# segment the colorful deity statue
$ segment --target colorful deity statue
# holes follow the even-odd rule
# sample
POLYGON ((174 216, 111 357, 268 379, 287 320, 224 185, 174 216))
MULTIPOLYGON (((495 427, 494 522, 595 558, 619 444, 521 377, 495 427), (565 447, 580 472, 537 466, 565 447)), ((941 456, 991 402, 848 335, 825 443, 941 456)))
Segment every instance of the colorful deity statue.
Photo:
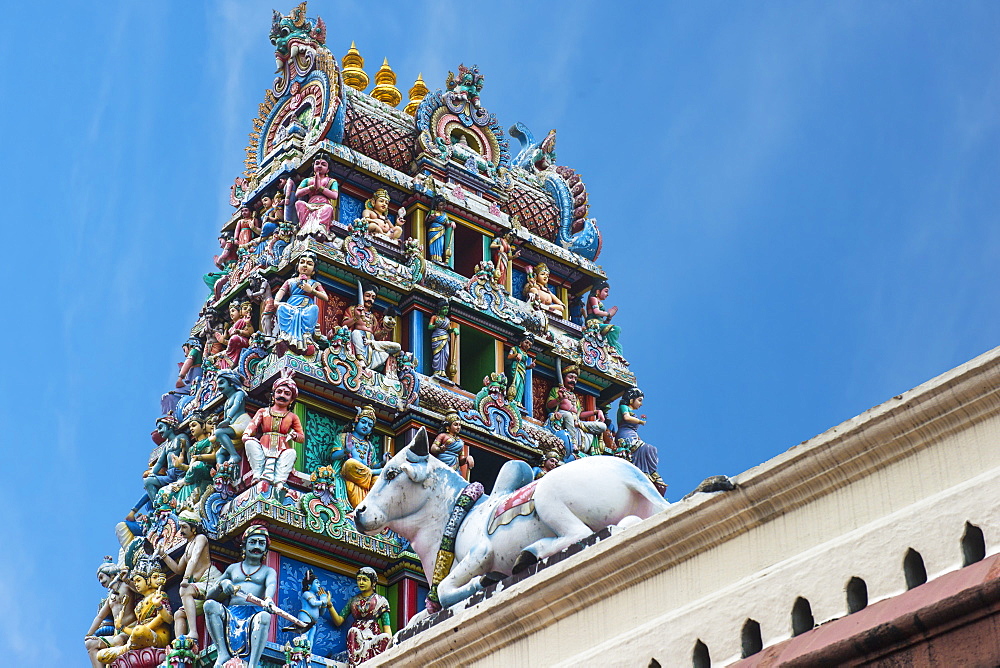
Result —
POLYGON ((143 474, 143 484, 149 499, 152 503, 161 488, 179 479, 182 471, 180 466, 186 462, 188 443, 188 436, 181 431, 177 419, 172 416, 163 416, 156 421, 156 431, 163 440, 162 447, 158 456, 149 469, 143 474))
POLYGON ((573 443, 573 453, 584 456, 602 454, 602 447, 593 436, 602 436, 607 431, 603 410, 583 411, 581 402, 575 390, 579 375, 578 366, 570 365, 561 371, 562 383, 550 389, 546 403, 546 411, 561 421, 563 428, 568 430, 573 443))
POLYGON ((269 341, 276 336, 276 306, 270 283, 260 270, 254 270, 249 277, 249 284, 246 292, 248 299, 258 302, 260 314, 259 321, 259 330, 269 341))
POLYGON ((524 289, 524 296, 527 301, 534 304, 548 314, 562 318, 566 318, 566 307, 550 290, 548 284, 550 276, 550 271, 546 263, 542 262, 535 266, 533 270, 529 268, 528 277, 524 289))
POLYGON ((429 319, 428 326, 431 332, 432 369, 434 377, 452 382, 457 374, 457 359, 453 352, 455 348, 454 344, 459 334, 459 326, 452 323, 449 317, 450 304, 446 298, 438 301, 436 314, 429 319))
POLYGON ((255 523, 243 533, 243 559, 229 566, 215 585, 209 590, 204 607, 206 625, 218 651, 215 668, 221 668, 234 657, 245 660, 247 668, 261 668, 260 660, 266 644, 272 613, 277 610, 273 602, 277 589, 278 578, 275 569, 264 564, 269 542, 269 533, 266 527, 255 523))
POLYGON ((190 397, 194 384, 202 377, 202 343, 197 337, 190 337, 182 346, 184 360, 179 365, 179 370, 174 389, 162 396, 161 401, 161 415, 168 415, 172 414, 179 419, 179 415, 175 412, 182 402, 190 397))
POLYGON ((295 193, 296 197, 295 207, 300 225, 297 235, 301 240, 311 235, 321 240, 332 240, 330 229, 335 213, 333 203, 339 197, 339 185, 336 180, 328 176, 329 164, 325 158, 317 156, 313 162, 313 176, 303 179, 295 193))
POLYGON ((347 633, 348 665, 353 668, 385 651, 392 642, 392 632, 389 619, 390 609, 388 601, 374 591, 378 576, 371 567, 362 567, 357 573, 356 580, 359 590, 358 594, 350 598, 339 612, 331 605, 329 609, 334 626, 341 626, 349 615, 355 619, 347 633))
MULTIPOLYGON (((309 643, 310 647, 314 644, 320 618, 323 611, 331 606, 331 594, 323 588, 315 574, 311 569, 307 569, 303 577, 302 582, 300 609, 296 617, 308 625, 307 629, 304 634, 309 643)), ((294 626, 284 629, 289 631, 296 630, 294 626)))
POLYGON ((156 554, 171 571, 182 575, 179 590, 182 606, 175 617, 174 626, 175 637, 185 636, 192 638, 197 642, 198 636, 196 621, 197 615, 201 614, 207 593, 218 581, 222 575, 211 562, 208 538, 201 531, 200 517, 189 509, 180 513, 179 533, 187 542, 182 557, 176 561, 165 552, 162 546, 157 547, 156 554))
POLYGON ((142 598, 134 608, 135 622, 122 628, 120 635, 125 638, 122 644, 104 649, 97 653, 97 660, 103 664, 111 664, 130 650, 153 647, 158 648, 166 648, 170 641, 170 625, 172 618, 168 596, 161 590, 166 582, 166 575, 159 569, 138 569, 133 573, 132 580, 134 589, 142 598))
POLYGON ((97 613, 85 636, 84 643, 93 668, 100 668, 101 664, 97 659, 97 652, 115 646, 116 638, 120 638, 117 645, 124 643, 124 636, 120 636, 121 627, 134 621, 131 605, 131 591, 126 581, 127 569, 115 563, 110 556, 106 558, 97 570, 97 577, 101 585, 108 590, 108 595, 102 600, 97 613))
POLYGON ((374 409, 370 404, 358 409, 357 414, 349 429, 336 434, 330 453, 332 467, 344 485, 343 490, 337 489, 338 496, 344 499, 353 507, 357 507, 370 489, 380 468, 375 445, 371 439, 377 419, 374 409))
POLYGON ((544 453, 541 466, 535 467, 532 468, 535 480, 539 479, 549 472, 561 465, 563 463, 558 452, 553 450, 554 451, 547 451, 544 453))
POLYGON ((253 243, 253 241, 261 232, 260 228, 257 224, 256 218, 250 206, 243 205, 240 209, 234 235, 236 245, 240 251, 247 251, 253 243))
POLYGON ((642 390, 637 387, 627 389, 619 402, 616 439, 617 451, 627 458, 647 476, 661 494, 665 493, 667 486, 658 472, 658 452, 654 447, 642 441, 638 434, 638 428, 646 423, 646 416, 636 414, 643 404, 644 396, 642 390))
POLYGON ((268 481, 271 485, 271 496, 281 501, 284 497, 287 479, 294 465, 297 455, 292 442, 304 443, 304 432, 300 419, 291 409, 298 394, 298 387, 286 368, 272 386, 271 405, 258 410, 247 426, 244 436, 244 444, 253 474, 254 481, 268 481))
POLYGON ((251 316, 252 310, 252 302, 233 300, 229 306, 230 324, 228 328, 215 334, 221 344, 225 346, 224 351, 216 356, 215 365, 222 369, 237 368, 241 352, 248 347, 250 338, 254 332, 251 316))
POLYGON ((384 189, 377 189, 371 198, 366 201, 365 208, 361 213, 362 219, 367 225, 367 229, 370 234, 381 235, 397 241, 403 235, 403 229, 405 210, 400 207, 395 223, 388 218, 390 199, 388 192, 384 189))
POLYGON ((319 316, 319 309, 316 299, 328 300, 327 294, 321 283, 313 278, 316 267, 316 255, 308 251, 299 256, 297 263, 297 276, 286 280, 275 296, 278 336, 279 340, 286 342, 294 351, 308 354, 315 349, 314 336, 319 316))
POLYGON ((507 357, 508 361, 508 376, 510 380, 507 390, 507 400, 520 406, 524 406, 524 395, 526 388, 526 378, 528 369, 534 368, 535 363, 530 354, 534 341, 534 335, 530 332, 524 332, 518 344, 512 347, 507 357))
POLYGON ((216 461, 215 444, 212 432, 215 424, 199 412, 195 412, 187 419, 187 429, 189 437, 187 460, 177 462, 177 468, 184 474, 181 478, 161 488, 158 493, 161 498, 166 494, 170 506, 180 509, 196 510, 205 493, 212 488, 212 468, 216 461))
POLYGON ((474 466, 474 461, 471 456, 467 454, 464 442, 459 435, 462 428, 462 422, 457 412, 450 412, 445 417, 441 425, 439 433, 430 447, 431 453, 451 468, 457 471, 463 466, 468 465, 470 469, 474 466))
POLYGON ((390 314, 383 317, 381 326, 377 326, 374 310, 377 289, 373 284, 358 284, 359 299, 357 304, 348 308, 342 324, 350 329, 355 356, 364 366, 376 371, 384 368, 388 359, 399 355, 402 350, 400 344, 390 340, 380 340, 391 335, 396 323, 395 316, 390 314))
POLYGON ((606 309, 603 302, 608 296, 610 289, 608 282, 603 280, 595 283, 587 301, 587 327, 596 329, 619 358, 623 358, 623 352, 619 341, 620 327, 610 323, 611 319, 617 312, 617 306, 606 309))
POLYGON ((448 265, 452 254, 453 238, 456 223, 448 217, 443 208, 446 200, 440 196, 434 196, 432 207, 427 216, 426 221, 428 240, 428 252, 430 260, 439 264, 448 265))
POLYGON ((216 454, 216 462, 220 467, 227 464, 237 467, 243 459, 237 450, 237 446, 250 421, 245 409, 246 392, 242 388, 242 379, 234 370, 225 370, 218 373, 216 377, 216 384, 219 391, 226 399, 222 412, 222 417, 216 425, 213 435, 218 446, 216 454))
POLYGON ((229 267, 237 258, 237 246, 234 234, 229 231, 223 231, 219 236, 218 241, 222 252, 213 258, 215 265, 224 273, 213 274, 214 279, 210 287, 225 274, 229 267))
POLYGON ((506 290, 511 260, 520 253, 520 249, 513 244, 517 234, 516 230, 510 229, 493 239, 490 245, 491 255, 494 266, 494 280, 501 288, 506 290))

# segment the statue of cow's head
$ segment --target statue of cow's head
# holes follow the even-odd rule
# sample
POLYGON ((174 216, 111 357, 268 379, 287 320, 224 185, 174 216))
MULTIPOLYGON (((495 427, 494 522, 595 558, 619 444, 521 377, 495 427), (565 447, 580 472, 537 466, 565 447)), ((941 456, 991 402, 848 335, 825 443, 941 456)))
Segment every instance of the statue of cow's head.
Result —
MULTIPOLYGON (((429 455, 428 437, 425 429, 421 427, 410 444, 399 452, 386 464, 377 480, 361 504, 355 510, 355 522, 359 530, 370 535, 378 534, 391 523, 417 515, 438 494, 446 494, 448 485, 442 485, 438 490, 435 481, 442 477, 441 471, 454 473, 435 457, 429 455)), ((395 531, 408 538, 406 527, 392 526, 395 531)))

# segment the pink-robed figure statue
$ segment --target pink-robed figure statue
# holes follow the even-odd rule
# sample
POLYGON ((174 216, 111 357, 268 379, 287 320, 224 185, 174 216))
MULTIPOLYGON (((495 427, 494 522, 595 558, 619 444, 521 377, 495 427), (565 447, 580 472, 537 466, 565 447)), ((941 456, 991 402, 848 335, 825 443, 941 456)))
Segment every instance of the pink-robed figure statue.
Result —
POLYGON ((358 594, 350 598, 339 612, 331 603, 327 605, 334 626, 341 626, 349 615, 354 617, 354 621, 347 634, 348 666, 353 668, 385 651, 392 643, 392 632, 389 619, 390 609, 387 599, 375 592, 377 576, 373 568, 363 567, 357 572, 356 579, 359 590, 358 594))
POLYGON ((245 429, 243 440, 255 482, 262 480, 269 482, 272 486, 271 496, 280 500, 284 497, 285 484, 296 460, 296 452, 291 442, 304 443, 304 431, 299 417, 290 408, 297 397, 298 389, 288 370, 283 370, 280 378, 274 382, 272 389, 272 402, 270 406, 258 410, 245 429))
POLYGON ((303 179, 295 193, 297 199, 295 205, 300 227, 296 237, 301 239, 311 235, 322 240, 331 240, 330 226, 335 214, 333 202, 338 199, 339 186, 336 180, 328 176, 329 166, 326 158, 318 157, 313 160, 313 176, 303 179))

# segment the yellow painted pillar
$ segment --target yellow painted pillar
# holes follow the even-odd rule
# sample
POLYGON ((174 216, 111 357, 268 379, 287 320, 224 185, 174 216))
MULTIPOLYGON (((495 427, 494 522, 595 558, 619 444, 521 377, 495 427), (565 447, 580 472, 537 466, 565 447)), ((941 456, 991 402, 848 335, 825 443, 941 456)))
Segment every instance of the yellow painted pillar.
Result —
POLYGON ((503 374, 505 365, 504 342, 498 339, 495 342, 495 371, 503 374))
POLYGON ((417 239, 420 244, 422 249, 421 254, 426 260, 426 236, 425 227, 426 211, 419 207, 414 213, 411 230, 413 238, 417 239))

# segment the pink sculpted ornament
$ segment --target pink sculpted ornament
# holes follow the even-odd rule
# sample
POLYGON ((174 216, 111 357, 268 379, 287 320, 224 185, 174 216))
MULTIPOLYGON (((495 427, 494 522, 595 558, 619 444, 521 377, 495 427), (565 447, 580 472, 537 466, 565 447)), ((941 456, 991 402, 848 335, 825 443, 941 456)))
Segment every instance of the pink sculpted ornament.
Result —
POLYGON ((327 240, 331 239, 330 228, 334 215, 334 207, 332 203, 339 195, 339 186, 336 180, 328 176, 329 165, 324 157, 316 157, 313 162, 314 176, 303 179, 295 193, 297 200, 295 204, 300 226, 297 237, 304 238, 311 236, 327 240))

